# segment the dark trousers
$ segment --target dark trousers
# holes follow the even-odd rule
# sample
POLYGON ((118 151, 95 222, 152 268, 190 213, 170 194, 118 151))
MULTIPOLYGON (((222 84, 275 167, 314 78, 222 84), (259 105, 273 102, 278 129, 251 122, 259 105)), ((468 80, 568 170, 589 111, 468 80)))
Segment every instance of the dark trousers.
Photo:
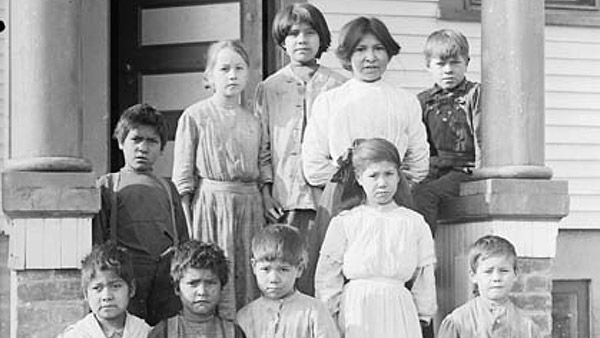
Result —
POLYGON ((149 257, 137 257, 132 254, 134 274, 136 282, 136 291, 133 298, 129 301, 128 311, 133 314, 145 320, 149 325, 153 326, 162 320, 168 318, 177 314, 181 308, 181 303, 179 297, 175 295, 170 276, 170 260, 172 255, 170 254, 158 259, 153 259, 149 257))
POLYGON ((430 175, 423 181, 415 186, 412 193, 416 211, 423 215, 430 228, 433 236, 435 235, 440 208, 441 203, 448 198, 455 197, 459 195, 460 184, 471 180, 472 176, 464 172, 455 170, 448 170, 437 175, 430 175))

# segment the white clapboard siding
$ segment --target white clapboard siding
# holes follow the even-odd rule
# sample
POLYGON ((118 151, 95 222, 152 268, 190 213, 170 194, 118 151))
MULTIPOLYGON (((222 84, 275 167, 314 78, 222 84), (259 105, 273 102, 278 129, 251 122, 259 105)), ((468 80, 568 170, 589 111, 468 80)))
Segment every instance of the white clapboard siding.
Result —
MULTIPOLYGON (((561 222, 561 228, 600 228, 600 28, 548 26, 545 31, 546 147, 546 165, 553 169, 555 179, 570 180, 571 209, 570 215, 561 222)), ((432 31, 443 28, 451 28, 463 32, 469 40, 471 48, 471 61, 467 75, 469 79, 481 81, 481 32, 479 23, 465 22, 452 22, 439 20, 438 0, 316 0, 310 1, 324 12, 333 36, 332 50, 336 47, 340 29, 345 23, 359 15, 376 16, 386 23, 392 34, 402 47, 401 53, 391 61, 385 77, 415 94, 432 84, 424 65, 422 50, 426 38, 432 31)), ((342 70, 332 51, 323 55, 321 62, 349 76, 348 72, 342 70)))

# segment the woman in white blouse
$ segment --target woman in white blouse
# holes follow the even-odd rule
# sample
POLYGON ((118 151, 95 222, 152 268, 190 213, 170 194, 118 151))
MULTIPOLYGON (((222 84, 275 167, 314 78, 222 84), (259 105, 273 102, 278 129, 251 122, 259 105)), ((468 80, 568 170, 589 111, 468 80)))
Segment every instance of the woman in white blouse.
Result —
POLYGON ((342 28, 336 53, 344 68, 352 72, 353 78, 341 86, 323 93, 316 98, 306 130, 302 150, 303 169, 307 181, 314 186, 324 186, 337 170, 336 160, 349 148, 355 139, 366 139, 376 137, 384 138, 391 142, 398 148, 403 164, 403 172, 411 185, 424 179, 428 171, 429 146, 427 142, 425 128, 421 120, 421 109, 416 96, 386 81, 383 77, 391 58, 399 53, 400 47, 390 34, 386 26, 377 18, 359 17, 349 22, 342 28))
POLYGON ((388 140, 397 147, 403 164, 401 174, 407 179, 401 179, 395 199, 399 205, 412 207, 409 187, 419 182, 427 176, 429 165, 429 148, 424 125, 421 120, 421 108, 416 96, 386 81, 384 75, 391 58, 399 53, 400 47, 390 34, 386 26, 377 18, 359 17, 344 25, 341 30, 336 53, 344 68, 352 72, 353 78, 342 85, 319 95, 314 102, 303 140, 302 149, 303 172, 310 185, 322 187, 326 186, 318 206, 316 219, 317 247, 310 249, 318 252, 331 218, 339 213, 340 209, 348 209, 362 199, 354 195, 362 190, 354 183, 354 174, 344 168, 343 162, 349 163, 350 159, 339 161, 342 155, 349 154, 348 150, 357 139, 382 138, 388 140), (332 178, 337 171, 341 173, 332 178))

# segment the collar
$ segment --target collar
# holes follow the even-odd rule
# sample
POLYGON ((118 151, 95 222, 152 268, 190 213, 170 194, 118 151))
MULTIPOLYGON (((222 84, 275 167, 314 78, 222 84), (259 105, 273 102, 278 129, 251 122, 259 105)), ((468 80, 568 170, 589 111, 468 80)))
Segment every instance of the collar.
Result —
POLYGON ((466 78, 466 76, 458 85, 453 88, 449 89, 445 89, 440 86, 436 83, 433 88, 432 88, 430 93, 431 95, 435 95, 439 93, 460 93, 466 91, 468 82, 466 78))
POLYGON ((260 298, 270 307, 280 307, 286 303, 290 302, 294 299, 298 297, 299 293, 295 288, 294 291, 289 295, 285 297, 278 299, 275 300, 267 298, 263 296, 260 298))

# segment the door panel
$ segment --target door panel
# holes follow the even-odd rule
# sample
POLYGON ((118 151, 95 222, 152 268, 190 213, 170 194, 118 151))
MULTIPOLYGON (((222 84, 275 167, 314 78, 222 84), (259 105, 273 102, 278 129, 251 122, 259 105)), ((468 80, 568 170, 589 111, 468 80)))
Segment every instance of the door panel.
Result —
MULTIPOLYGON (((206 52, 212 42, 222 40, 241 39, 252 58, 249 83, 244 97, 249 97, 249 91, 253 93, 255 84, 261 80, 261 70, 256 71, 251 68, 262 65, 262 43, 255 43, 262 40, 262 15, 257 15, 257 8, 261 8, 263 1, 257 0, 112 0, 112 65, 111 93, 112 97, 112 112, 111 121, 113 129, 122 111, 133 104, 144 102, 155 106, 165 114, 169 125, 168 140, 164 154, 158 161, 155 168, 156 173, 162 176, 171 176, 173 142, 178 119, 182 111, 191 104, 209 96, 210 92, 204 86, 202 73, 206 62, 206 52)), ((122 156, 115 141, 111 148, 111 170, 118 170, 123 164, 122 156)))
POLYGON ((223 4, 216 4, 160 8, 143 9, 141 13, 141 46, 183 43, 191 43, 227 39, 233 40, 240 38, 240 3, 225 3, 223 4))

